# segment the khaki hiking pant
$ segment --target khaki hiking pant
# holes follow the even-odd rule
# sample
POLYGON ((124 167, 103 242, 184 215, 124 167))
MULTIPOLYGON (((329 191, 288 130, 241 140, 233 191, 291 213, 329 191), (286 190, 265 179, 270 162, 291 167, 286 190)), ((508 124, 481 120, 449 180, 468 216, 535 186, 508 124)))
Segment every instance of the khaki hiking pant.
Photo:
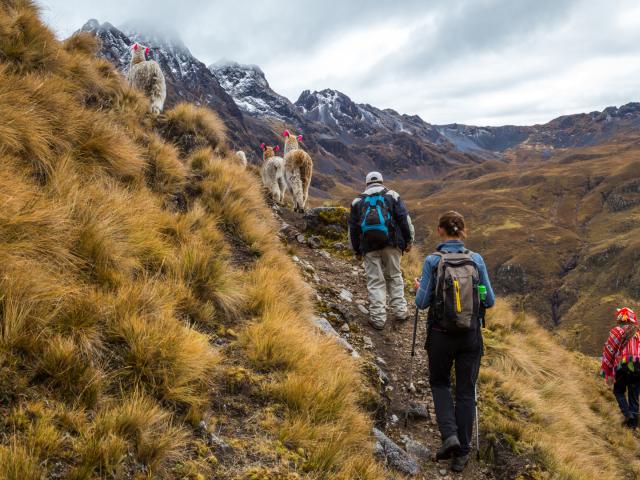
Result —
POLYGON ((404 282, 401 270, 400 263, 402 254, 400 250, 394 247, 388 247, 383 249, 370 252, 364 255, 364 267, 367 280, 367 286, 369 297, 370 322, 380 328, 384 326, 387 317, 386 306, 388 295, 389 301, 389 308, 392 314, 399 318, 405 318, 407 314, 407 303, 404 297, 404 282))

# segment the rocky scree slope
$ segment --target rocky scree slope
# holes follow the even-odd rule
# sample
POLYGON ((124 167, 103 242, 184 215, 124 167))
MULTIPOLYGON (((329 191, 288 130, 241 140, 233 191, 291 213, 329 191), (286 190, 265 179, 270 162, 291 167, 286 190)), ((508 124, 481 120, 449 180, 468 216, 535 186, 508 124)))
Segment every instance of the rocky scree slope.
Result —
POLYGON ((276 237, 277 228, 252 172, 238 169, 229 150, 224 123, 213 111, 186 103, 177 104, 159 117, 148 116, 147 99, 128 87, 110 62, 96 56, 100 42, 86 31, 60 43, 41 22, 34 4, 17 0, 0 3, 0 113, 5 120, 0 131, 0 325, 0 479, 168 478, 193 479, 383 479, 388 476, 374 459, 370 420, 361 405, 367 391, 354 359, 314 330, 309 292, 276 237))

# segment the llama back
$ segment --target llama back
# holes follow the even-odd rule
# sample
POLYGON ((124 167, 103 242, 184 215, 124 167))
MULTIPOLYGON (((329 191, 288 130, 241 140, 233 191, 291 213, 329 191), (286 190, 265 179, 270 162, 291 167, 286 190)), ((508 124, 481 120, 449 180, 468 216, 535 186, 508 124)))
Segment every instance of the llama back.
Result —
POLYGON ((164 75, 158 63, 153 60, 145 60, 149 52, 148 47, 135 43, 131 49, 131 58, 128 76, 129 84, 143 92, 150 102, 150 110, 154 113, 160 113, 163 109, 166 98, 166 84, 164 75))
POLYGON ((159 113, 163 108, 166 97, 166 85, 164 76, 158 63, 152 60, 134 64, 130 67, 129 76, 130 84, 143 92, 150 100, 152 109, 155 113, 159 113))
POLYGON ((245 152, 241 150, 240 150, 235 153, 235 155, 239 162, 242 167, 246 168, 248 164, 247 158, 245 152))
POLYGON ((301 149, 297 149, 289 152, 285 156, 285 175, 288 186, 291 190, 294 201, 294 211, 304 211, 308 198, 308 192, 311 181, 313 166, 313 162, 308 153, 301 149))
POLYGON ((287 168, 291 170, 296 169, 300 170, 301 178, 310 178, 312 174, 313 167, 313 163, 311 158, 308 153, 301 149, 297 149, 287 153, 285 157, 285 161, 287 168))
POLYGON ((313 162, 309 154, 302 150, 298 150, 301 154, 300 166, 301 176, 305 189, 308 189, 308 185, 310 184, 313 172, 313 162))

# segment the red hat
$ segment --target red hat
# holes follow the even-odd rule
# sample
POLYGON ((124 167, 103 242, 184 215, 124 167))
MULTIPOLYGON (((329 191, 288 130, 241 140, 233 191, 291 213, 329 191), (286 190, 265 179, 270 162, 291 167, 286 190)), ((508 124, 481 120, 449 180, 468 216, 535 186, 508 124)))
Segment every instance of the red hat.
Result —
POLYGON ((637 325, 638 324, 637 317, 635 312, 629 308, 625 307, 616 309, 616 318, 618 322, 626 323, 626 322, 637 325))

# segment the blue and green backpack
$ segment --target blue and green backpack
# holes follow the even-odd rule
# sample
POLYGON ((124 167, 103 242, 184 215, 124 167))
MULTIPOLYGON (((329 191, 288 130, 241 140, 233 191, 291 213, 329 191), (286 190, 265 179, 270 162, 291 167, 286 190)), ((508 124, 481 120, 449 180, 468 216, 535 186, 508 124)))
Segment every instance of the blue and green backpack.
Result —
POLYGON ((385 196, 389 190, 385 189, 377 193, 361 196, 362 200, 361 204, 362 214, 361 228, 363 239, 366 243, 369 250, 377 250, 382 249, 389 245, 391 225, 391 215, 388 203, 385 196))

